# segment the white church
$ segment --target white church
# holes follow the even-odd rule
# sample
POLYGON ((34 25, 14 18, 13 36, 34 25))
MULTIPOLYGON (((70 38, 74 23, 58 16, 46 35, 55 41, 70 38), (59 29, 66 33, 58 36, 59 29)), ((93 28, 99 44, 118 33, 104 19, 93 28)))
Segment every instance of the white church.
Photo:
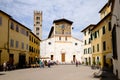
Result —
POLYGON ((49 34, 47 39, 41 41, 40 46, 40 57, 43 59, 48 59, 54 61, 56 61, 60 63, 68 63, 75 62, 76 60, 80 62, 82 62, 83 48, 83 41, 80 40, 73 37, 72 37, 71 33, 72 35, 72 26, 73 22, 64 18, 56 20, 53 21, 53 26, 52 26, 49 34))

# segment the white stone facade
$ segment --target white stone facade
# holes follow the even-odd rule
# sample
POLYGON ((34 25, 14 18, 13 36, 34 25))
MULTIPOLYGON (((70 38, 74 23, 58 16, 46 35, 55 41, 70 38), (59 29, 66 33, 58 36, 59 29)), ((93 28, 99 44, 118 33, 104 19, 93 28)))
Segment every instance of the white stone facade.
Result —
POLYGON ((51 55, 53 55, 53 61, 57 61, 61 63, 71 63, 71 61, 75 61, 73 59, 74 56, 75 58, 75 60, 82 62, 82 58, 81 60, 83 53, 83 48, 82 50, 83 45, 82 47, 83 44, 82 41, 76 39, 72 37, 70 37, 68 41, 64 42, 65 41, 55 41, 55 40, 54 36, 53 38, 50 38, 46 40, 42 41, 40 45, 41 45, 41 57, 49 57, 51 61, 51 55), (62 54, 65 54, 65 61, 62 61, 62 54))
POLYGON ((83 49, 82 48, 83 43, 82 41, 72 37, 71 34, 72 30, 71 26, 73 22, 63 18, 64 19, 55 20, 53 23, 53 25, 49 34, 48 39, 41 41, 40 45, 41 49, 40 52, 41 50, 41 57, 44 58, 49 58, 50 60, 57 61, 60 63, 68 63, 75 62, 76 60, 80 62, 82 62, 83 49))

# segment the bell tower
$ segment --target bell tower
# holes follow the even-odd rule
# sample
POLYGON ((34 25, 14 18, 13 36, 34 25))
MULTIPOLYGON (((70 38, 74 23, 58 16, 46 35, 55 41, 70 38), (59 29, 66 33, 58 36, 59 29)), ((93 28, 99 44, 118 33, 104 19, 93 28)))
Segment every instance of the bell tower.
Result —
POLYGON ((34 34, 39 37, 40 40, 42 40, 42 11, 34 11, 34 34))

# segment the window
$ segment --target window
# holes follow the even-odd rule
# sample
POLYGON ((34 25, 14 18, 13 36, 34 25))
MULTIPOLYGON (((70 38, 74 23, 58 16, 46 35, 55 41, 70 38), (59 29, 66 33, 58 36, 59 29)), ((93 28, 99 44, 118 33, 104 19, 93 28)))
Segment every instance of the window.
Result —
POLYGON ((29 50, 31 53, 31 46, 29 46, 29 50))
POLYGON ((19 32, 19 28, 17 24, 16 27, 16 31, 19 32))
POLYGON ((97 52, 99 52, 99 44, 97 44, 97 52))
POLYGON ((84 33, 85 37, 86 35, 86 30, 84 33))
POLYGON ((102 29, 102 33, 105 34, 105 25, 102 29))
POLYGON ((97 37, 99 37, 99 29, 97 32, 97 37))
POLYGON ((26 30, 24 28, 20 28, 22 29, 20 30, 21 34, 26 35, 26 30))
POLYGON ((2 25, 2 17, 0 15, 0 25, 2 25))
POLYGON ((39 33, 36 33, 37 36, 39 36, 39 33))
POLYGON ((40 20, 40 17, 36 17, 36 20, 40 20))
POLYGON ((67 37, 65 37, 66 42, 67 41, 67 37))
POLYGON ((91 40, 93 40, 93 37, 91 33, 90 38, 91 36, 91 40))
POLYGON ((36 40, 34 38, 34 43, 36 43, 36 40))
POLYGON ((24 49, 24 43, 22 41, 21 45, 22 43, 22 49, 24 49))
POLYGON ((107 50, 106 49, 106 42, 104 40, 103 45, 103 51, 107 50))
POLYGON ((108 30, 111 31, 111 22, 109 22, 108 25, 108 30))
POLYGON ((29 39, 31 42, 31 36, 30 34, 29 39))
POLYGON ((92 53, 91 52, 91 48, 88 48, 88 54, 92 53))
POLYGON ((59 40, 61 40, 61 37, 59 37, 59 40))
POLYGON ((95 49, 93 45, 93 54, 95 51, 95 49))
POLYGON ((48 42, 49 45, 51 45, 51 42, 48 42))
POLYGON ((94 34, 95 38, 97 38, 97 34, 96 30, 94 34))
POLYGON ((88 49, 88 55, 90 52, 88 47, 88 49))
POLYGON ((33 41, 33 36, 32 38, 32 43, 33 41))
POLYGON ((64 34, 64 30, 62 30, 62 34, 64 34))
POLYGON ((76 46, 79 44, 75 43, 76 46))
POLYGON ((29 36, 29 34, 27 30, 26 32, 26 36, 29 36))
POLYGON ((36 22, 36 24, 40 24, 40 22, 36 22))
POLYGON ((87 54, 87 49, 84 49, 84 54, 87 54))
POLYGON ((91 42, 91 38, 89 38, 89 43, 88 41, 89 45, 91 42))
POLYGON ((14 25, 12 21, 11 23, 11 29, 15 30, 14 29, 14 25))
POLYGON ((28 44, 26 44, 26 50, 28 50, 28 44))
POLYGON ((14 47, 14 40, 12 38, 10 41, 10 47, 14 47))
POLYGON ((86 39, 84 43, 86 45, 87 44, 86 39))
POLYGON ((17 40, 16 42, 16 48, 20 47, 19 46, 19 42, 17 40))
POLYGON ((38 28, 37 26, 36 31, 39 31, 39 27, 38 28))

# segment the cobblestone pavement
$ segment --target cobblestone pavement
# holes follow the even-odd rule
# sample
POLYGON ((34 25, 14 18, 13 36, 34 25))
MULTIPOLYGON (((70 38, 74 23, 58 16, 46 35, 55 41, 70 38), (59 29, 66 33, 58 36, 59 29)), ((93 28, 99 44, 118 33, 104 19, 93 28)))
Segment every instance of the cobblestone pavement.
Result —
POLYGON ((92 74, 97 71, 99 70, 93 70, 89 67, 80 65, 81 66, 76 67, 75 65, 54 65, 56 66, 51 66, 51 68, 46 67, 44 68, 33 68, 23 69, 10 71, 4 72, 0 72, 0 80, 99 80, 99 78, 93 78, 92 74))

